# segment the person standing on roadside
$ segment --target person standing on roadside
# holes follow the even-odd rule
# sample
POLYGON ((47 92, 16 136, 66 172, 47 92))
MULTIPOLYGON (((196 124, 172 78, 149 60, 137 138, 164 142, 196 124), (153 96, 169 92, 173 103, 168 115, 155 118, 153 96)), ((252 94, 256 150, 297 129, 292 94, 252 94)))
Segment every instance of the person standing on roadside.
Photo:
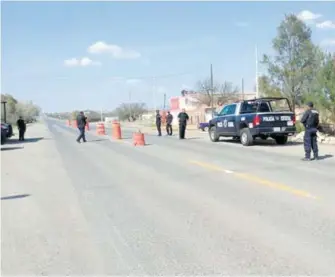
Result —
POLYGON ((19 141, 24 141, 24 136, 26 129, 26 124, 21 115, 17 121, 17 125, 19 132, 19 141))
POLYGON ((156 110, 156 127, 158 132, 158 136, 159 136, 163 135, 161 133, 161 125, 162 119, 160 113, 160 111, 158 110, 156 110))
POLYGON ((301 119, 301 122, 305 127, 304 142, 305 158, 301 159, 304 161, 310 161, 311 159, 311 150, 313 151, 314 159, 317 160, 319 159, 318 153, 317 136, 317 132, 319 125, 319 115, 318 111, 314 109, 314 106, 312 102, 308 102, 310 103, 307 103, 307 109, 303 115, 301 119))
POLYGON ((85 132, 86 120, 87 119, 82 111, 81 111, 77 117, 77 125, 80 132, 80 133, 76 141, 79 143, 82 138, 83 142, 86 142, 85 132))
POLYGON ((182 113, 181 111, 178 115, 179 123, 179 139, 185 139, 185 133, 187 125, 187 121, 189 120, 189 117, 185 110, 186 109, 182 109, 182 113))
POLYGON ((170 112, 170 111, 167 112, 166 125, 166 129, 167 135, 172 136, 173 131, 172 128, 173 116, 170 112))

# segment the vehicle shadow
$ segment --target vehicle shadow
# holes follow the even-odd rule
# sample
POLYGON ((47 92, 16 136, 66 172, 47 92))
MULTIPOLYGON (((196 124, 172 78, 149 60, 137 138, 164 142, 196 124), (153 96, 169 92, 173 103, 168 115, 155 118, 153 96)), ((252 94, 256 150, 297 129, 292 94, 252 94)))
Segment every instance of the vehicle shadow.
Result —
MULTIPOLYGON (((259 139, 256 139, 251 147, 253 146, 272 147, 285 147, 301 145, 304 143, 302 142, 300 142, 290 141, 283 145, 279 145, 272 139, 263 140, 259 139)), ((222 139, 224 140, 220 140, 220 142, 236 144, 240 144, 242 143, 238 140, 230 139, 222 139)))
POLYGON ((33 143, 37 142, 41 140, 51 140, 51 138, 37 137, 35 138, 27 138, 23 141, 21 141, 18 139, 10 139, 5 143, 7 144, 11 144, 28 143, 33 143))
POLYGON ((1 147, 1 151, 6 151, 11 150, 22 149, 25 147, 12 146, 14 147, 1 147))
POLYGON ((20 195, 16 195, 1 197, 1 200, 8 200, 19 199, 23 198, 28 197, 31 195, 29 194, 18 194, 20 195))

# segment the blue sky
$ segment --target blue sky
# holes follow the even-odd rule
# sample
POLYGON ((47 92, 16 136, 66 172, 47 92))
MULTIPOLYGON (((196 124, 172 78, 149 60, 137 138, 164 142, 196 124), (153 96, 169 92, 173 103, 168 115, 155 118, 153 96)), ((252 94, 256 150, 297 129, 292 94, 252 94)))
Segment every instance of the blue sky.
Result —
POLYGON ((255 80, 255 44, 257 44, 260 58, 263 53, 271 53, 271 41, 276 34, 276 28, 286 13, 298 13, 305 11, 302 16, 313 30, 313 40, 317 43, 321 43, 330 50, 335 50, 335 28, 332 24, 335 20, 334 3, 326 2, 141 2, 2 2, 2 93, 9 93, 22 100, 32 100, 38 104, 46 111, 62 111, 78 109, 111 109, 128 100, 131 93, 131 101, 144 101, 150 106, 163 104, 163 93, 169 97, 180 94, 182 88, 194 88, 197 81, 207 78, 209 74, 209 64, 213 64, 214 76, 217 81, 230 81, 239 86, 243 77, 246 91, 253 91, 255 80), (151 76, 156 76, 155 86, 156 96, 154 100, 151 76))

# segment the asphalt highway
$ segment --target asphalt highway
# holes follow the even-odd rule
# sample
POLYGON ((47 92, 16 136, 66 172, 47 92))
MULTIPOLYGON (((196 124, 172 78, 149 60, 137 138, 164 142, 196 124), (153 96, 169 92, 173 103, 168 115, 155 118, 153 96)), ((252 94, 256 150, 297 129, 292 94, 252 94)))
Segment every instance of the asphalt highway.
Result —
MULTIPOLYGON (((65 268, 61 263, 59 267, 45 266, 43 273, 54 274, 157 275, 335 275, 335 160, 329 157, 317 162, 303 163, 295 157, 276 153, 257 151, 251 147, 242 147, 227 143, 210 143, 202 134, 189 136, 186 140, 166 136, 158 137, 154 134, 146 134, 146 147, 133 147, 131 137, 134 130, 122 129, 123 140, 118 141, 112 140, 109 129, 107 136, 96 136, 94 128, 87 133, 88 143, 76 143, 77 130, 66 126, 63 122, 47 119, 46 125, 52 138, 48 147, 55 149, 70 181, 66 186, 71 187, 76 198, 76 208, 83 216, 81 227, 89 243, 88 252, 83 246, 81 255, 65 268), (93 265, 87 267, 89 260, 93 265)), ((7 267, 7 272, 23 273, 19 263, 14 271, 7 267)), ((65 198, 64 207, 69 204, 65 198)), ((63 178, 59 175, 59 185, 63 178)), ((45 203, 45 213, 49 209, 45 203)), ((61 254, 57 259, 63 259, 61 254)))

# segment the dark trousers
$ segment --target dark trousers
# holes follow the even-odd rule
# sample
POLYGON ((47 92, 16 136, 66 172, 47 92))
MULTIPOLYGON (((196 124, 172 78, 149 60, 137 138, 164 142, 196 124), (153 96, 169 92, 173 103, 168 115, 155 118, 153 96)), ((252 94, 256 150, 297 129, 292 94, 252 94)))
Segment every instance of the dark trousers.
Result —
POLYGON ((171 136, 173 132, 172 127, 172 125, 167 123, 166 126, 166 130, 167 134, 171 136))
POLYGON ((78 128, 80 132, 79 136, 78 136, 77 140, 79 143, 81 139, 85 142, 86 142, 85 133, 85 127, 82 127, 78 128))
POLYGON ((184 139, 185 138, 186 124, 187 123, 179 123, 179 137, 180 139, 184 139))
POLYGON ((161 123, 156 123, 157 131, 158 131, 158 135, 161 136, 161 123))
POLYGON ((313 151, 314 157, 318 157, 318 153, 317 136, 317 129, 315 128, 305 129, 304 140, 304 144, 305 156, 306 158, 310 158, 311 155, 311 151, 313 151))
POLYGON ((19 141, 23 141, 24 139, 25 130, 23 129, 19 129, 19 141))

